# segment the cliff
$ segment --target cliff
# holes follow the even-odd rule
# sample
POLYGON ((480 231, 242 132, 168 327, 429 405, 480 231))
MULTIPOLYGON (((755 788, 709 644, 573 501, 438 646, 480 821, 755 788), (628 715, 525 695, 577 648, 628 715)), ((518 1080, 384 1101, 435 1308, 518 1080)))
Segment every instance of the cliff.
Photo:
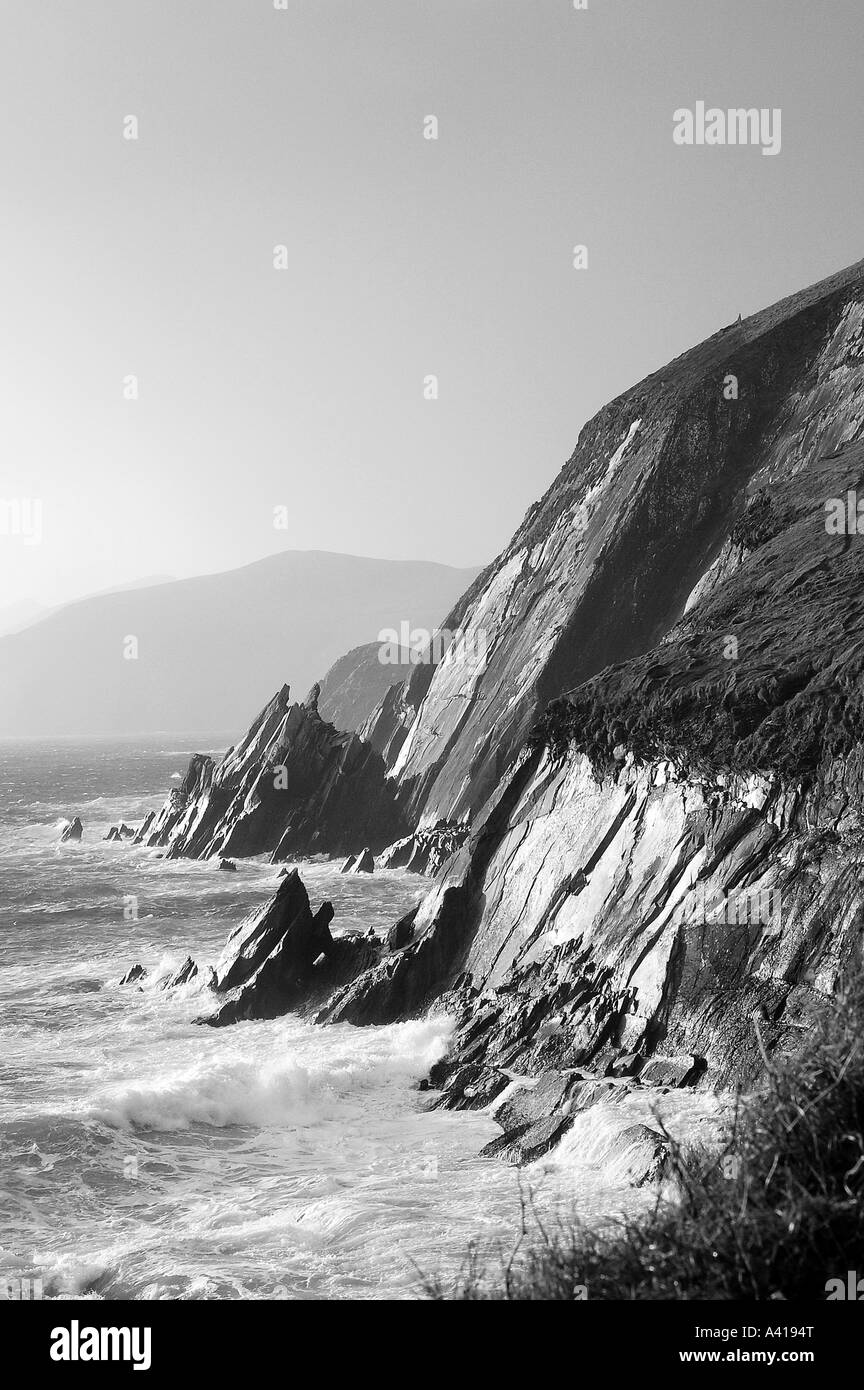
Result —
POLYGON ((497 560, 480 575, 443 624, 467 637, 436 667, 418 667, 401 692, 389 692, 380 712, 381 730, 371 720, 363 732, 384 753, 410 820, 425 823, 474 817, 515 759, 531 727, 549 702, 603 670, 654 648, 678 621, 697 582, 721 579, 734 526, 761 488, 792 478, 860 436, 864 411, 864 263, 716 334, 604 408, 582 431, 574 454, 497 560), (484 634, 486 665, 474 661, 472 639, 484 634))
POLYGON ((754 1079, 767 1052, 806 1044, 810 1007, 859 955, 864 917, 862 544, 856 525, 856 495, 864 489, 864 268, 861 264, 703 343, 607 407, 584 429, 575 454, 499 559, 477 579, 445 624, 465 637, 440 662, 419 664, 403 685, 391 687, 349 747, 308 708, 287 725, 286 705, 268 708, 244 744, 218 771, 199 766, 174 810, 172 852, 243 852, 253 842, 285 847, 261 770, 272 765, 271 742, 297 759, 298 777, 289 823, 297 844, 357 849, 374 835, 347 835, 342 788, 353 767, 369 806, 368 828, 401 822, 405 841, 384 862, 407 862, 431 827, 450 853, 411 924, 318 1008, 321 1022, 381 1023, 444 1006, 458 1019, 451 1055, 432 1078, 447 1105, 486 1105, 519 1078, 532 1097, 502 1108, 503 1146, 523 1160, 555 1144, 577 1110, 603 1096, 646 1084, 725 1086, 754 1079), (332 751, 304 783, 300 751, 309 740, 332 751), (843 528, 831 525, 840 498, 843 528))

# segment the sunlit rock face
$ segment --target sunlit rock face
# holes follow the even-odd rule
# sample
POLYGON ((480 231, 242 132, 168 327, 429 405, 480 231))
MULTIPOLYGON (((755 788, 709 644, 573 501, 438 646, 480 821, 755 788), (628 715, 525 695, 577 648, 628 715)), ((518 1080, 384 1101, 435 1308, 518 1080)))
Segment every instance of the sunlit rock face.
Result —
POLYGON ((553 699, 605 668, 654 648, 678 620, 704 575, 704 588, 725 580, 740 563, 747 546, 730 538, 751 497, 806 470, 861 436, 864 405, 864 270, 861 264, 713 336, 604 408, 582 431, 576 450, 543 498, 531 509, 506 550, 476 581, 443 624, 466 635, 436 668, 418 667, 400 692, 387 692, 377 728, 374 715, 363 730, 383 752, 410 819, 426 824, 475 816, 514 761, 538 713, 553 699), (475 660, 481 633, 486 662, 475 660))

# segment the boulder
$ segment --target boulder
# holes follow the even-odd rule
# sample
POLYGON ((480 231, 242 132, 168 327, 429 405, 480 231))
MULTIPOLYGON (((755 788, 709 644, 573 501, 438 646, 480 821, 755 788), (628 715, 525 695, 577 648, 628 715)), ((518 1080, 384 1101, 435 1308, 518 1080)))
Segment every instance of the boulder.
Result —
POLYGON ((671 1150, 669 1142, 661 1133, 643 1124, 635 1124, 621 1131, 611 1140, 603 1155, 604 1166, 615 1179, 627 1181, 636 1188, 659 1181, 668 1174, 671 1150))
POLYGON ((579 1082, 579 1077, 563 1072, 551 1071, 542 1075, 533 1086, 520 1087, 496 1112, 495 1118, 505 1131, 535 1123, 565 1109, 570 1096, 579 1082))
POLYGON ((560 1140, 573 1123, 572 1117, 555 1114, 521 1126, 517 1129, 506 1133, 485 1146, 480 1152, 483 1157, 504 1157, 511 1163, 520 1165, 532 1162, 549 1152, 560 1140))
POLYGON ((443 1096, 435 1104, 454 1109, 483 1109, 497 1098, 511 1082, 507 1074, 495 1068, 472 1065, 467 1065, 457 1069, 447 1080, 443 1096))
POLYGON ((414 925, 418 910, 419 903, 402 917, 389 931, 386 938, 387 947, 392 951, 399 950, 408 944, 414 938, 414 925))
POLYGON ((689 1086, 695 1083, 706 1069, 704 1060, 693 1054, 656 1055, 649 1059, 640 1072, 640 1080, 643 1085, 679 1087, 689 1086))

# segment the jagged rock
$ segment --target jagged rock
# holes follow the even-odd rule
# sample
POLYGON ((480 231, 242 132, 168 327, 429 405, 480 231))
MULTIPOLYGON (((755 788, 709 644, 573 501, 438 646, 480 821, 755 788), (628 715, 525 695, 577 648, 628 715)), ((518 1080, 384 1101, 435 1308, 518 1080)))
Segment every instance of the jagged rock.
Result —
POLYGON ((352 854, 344 862, 340 871, 342 874, 351 873, 359 856, 352 854))
POLYGON ((379 866, 383 868, 404 868, 410 872, 434 876, 441 868, 458 850, 468 837, 469 829, 467 825, 452 826, 445 822, 431 828, 419 830, 388 847, 379 858, 379 866))
POLYGON ((136 982, 145 978, 148 972, 140 963, 136 963, 129 969, 124 977, 119 981, 120 985, 124 985, 136 982))
POLYGON ((495 1068, 467 1064, 452 1071, 447 1080, 443 1094, 438 1103, 452 1109, 483 1109, 498 1097, 511 1082, 507 1074, 495 1068))
POLYGON ((318 712, 315 686, 304 703, 291 705, 287 684, 262 711, 243 740, 216 764, 207 756, 195 754, 181 786, 173 791, 145 833, 139 831, 139 842, 168 848, 169 857, 244 856, 269 853, 275 863, 290 857, 354 853, 365 844, 378 850, 406 828, 380 754, 357 735, 341 732, 323 721, 318 712))
POLYGON ((282 880, 272 901, 243 921, 231 935, 216 969, 215 991, 228 997, 212 1017, 197 1020, 215 1027, 242 1021, 277 1017, 296 1008, 308 1011, 376 960, 381 946, 375 938, 344 937, 334 940, 328 927, 333 917, 332 903, 324 902, 313 915, 306 890, 296 869, 282 880))
POLYGON ((398 921, 388 932, 386 940, 388 948, 392 951, 399 950, 410 942, 414 934, 414 924, 419 907, 415 906, 398 921))
POLYGON ((76 816, 71 822, 66 825, 61 834, 60 842, 77 842, 81 840, 83 832, 83 826, 80 818, 76 816))
POLYGON ((360 853, 350 871, 351 873, 358 874, 362 873, 367 874, 373 873, 375 869, 375 863, 374 858, 370 849, 366 848, 360 853))
POLYGON ((187 983, 198 975, 198 967, 191 957, 187 956, 178 970, 161 983, 161 989, 174 988, 187 983))
POLYGON ((220 858, 218 867, 220 871, 233 872, 237 872, 237 867, 235 863, 229 859, 224 858, 220 858))
POLYGON ((112 826, 106 836, 103 837, 105 841, 112 842, 121 841, 121 835, 118 826, 112 826))
MULTIPOLYGON (((538 1115, 504 1109, 513 1126, 496 1144, 521 1162, 557 1141, 577 1111, 663 1077, 724 1087, 756 1080, 766 1052, 805 1046, 809 1000, 832 991, 845 966, 859 958, 864 908, 864 612, 864 547, 825 529, 825 498, 842 498, 864 478, 864 263, 748 320, 734 336, 717 335, 617 399, 585 427, 573 457, 497 560, 482 574, 445 622, 486 643, 482 664, 467 651, 418 666, 363 725, 355 752, 373 791, 384 780, 399 827, 380 841, 358 823, 347 749, 310 709, 276 698, 238 751, 165 813, 173 854, 241 843, 267 849, 278 817, 265 786, 275 753, 286 747, 299 790, 276 847, 355 854, 362 845, 409 864, 425 825, 471 821, 470 835, 441 870, 416 914, 414 939, 386 955, 365 942, 367 969, 357 975, 357 944, 346 943, 343 982, 316 1010, 319 1020, 373 1025, 416 1016, 438 1000, 455 1016, 450 1055, 434 1074, 461 1104, 468 1074, 569 1075, 573 1084, 538 1115), (781 896, 783 914, 726 919, 728 894, 781 896), (747 408, 724 402, 721 383, 746 365, 747 408), (696 1074, 667 1070, 676 1058, 699 1059, 696 1074), (724 906, 692 911, 699 894, 724 906)), ((292 995, 306 1008, 327 975, 314 966, 292 995)), ((384 832, 377 806, 364 824, 384 832)))
POLYGON ((136 833, 134 829, 126 824, 125 822, 121 822, 119 829, 119 834, 122 839, 134 839, 136 833))

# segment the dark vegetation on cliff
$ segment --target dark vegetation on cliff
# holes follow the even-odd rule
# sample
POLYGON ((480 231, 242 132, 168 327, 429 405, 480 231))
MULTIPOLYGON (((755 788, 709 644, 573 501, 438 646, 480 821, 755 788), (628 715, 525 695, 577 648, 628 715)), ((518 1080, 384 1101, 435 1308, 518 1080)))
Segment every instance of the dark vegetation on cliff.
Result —
POLYGON ((859 1269, 864 1240, 864 980, 859 976, 823 1007, 815 1022, 811 1048, 793 1059, 766 1061, 766 1081, 756 1096, 741 1103, 724 1151, 708 1159, 672 1148, 680 1200, 660 1202, 648 1217, 595 1228, 579 1225, 540 1236, 539 1244, 492 1270, 485 1267, 481 1253, 473 1252, 459 1286, 450 1290, 434 1280, 426 1288, 430 1297, 469 1300, 707 1300, 826 1300, 831 1279, 846 1286, 848 1270, 859 1269))
POLYGON ((864 657, 864 536, 827 534, 825 503, 831 497, 844 498, 848 489, 864 490, 864 447, 859 443, 770 488, 761 488, 734 525, 729 544, 744 555, 738 569, 683 617, 664 643, 632 661, 608 668, 550 705, 533 732, 533 742, 561 754, 568 746, 587 754, 600 777, 614 769, 628 751, 638 764, 669 758, 681 773, 764 772, 791 779, 811 775, 825 758, 847 755, 864 735, 864 702, 861 679, 864 657))

